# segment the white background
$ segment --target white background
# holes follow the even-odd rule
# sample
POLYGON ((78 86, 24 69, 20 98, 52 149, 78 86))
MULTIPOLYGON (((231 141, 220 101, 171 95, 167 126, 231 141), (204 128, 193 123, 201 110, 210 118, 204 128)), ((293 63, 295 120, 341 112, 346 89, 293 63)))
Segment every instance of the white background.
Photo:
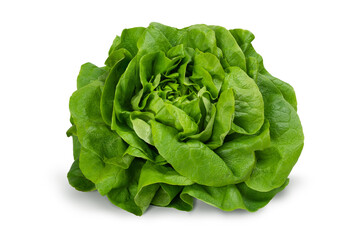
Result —
POLYGON ((360 145, 359 116, 360 59, 359 8, 355 1, 195 1, 133 1, 0 1, 0 57, 1 155, 0 178, 1 187, 0 210, 0 239, 331 239, 359 239, 360 211, 359 196, 360 145), (224 212, 198 202, 192 212, 183 212, 172 209, 152 207, 140 218, 114 206, 97 192, 87 193, 78 192, 68 185, 66 175, 72 161, 72 141, 64 135, 69 125, 68 99, 76 87, 76 78, 81 64, 89 61, 101 67, 114 37, 125 28, 148 25, 152 20, 179 28, 198 23, 221 25, 228 28, 242 28, 251 30, 255 35, 254 47, 264 58, 265 67, 275 76, 289 83, 295 88, 298 99, 298 111, 305 133, 305 145, 302 155, 290 175, 290 184, 265 207, 254 213, 244 211, 224 212))

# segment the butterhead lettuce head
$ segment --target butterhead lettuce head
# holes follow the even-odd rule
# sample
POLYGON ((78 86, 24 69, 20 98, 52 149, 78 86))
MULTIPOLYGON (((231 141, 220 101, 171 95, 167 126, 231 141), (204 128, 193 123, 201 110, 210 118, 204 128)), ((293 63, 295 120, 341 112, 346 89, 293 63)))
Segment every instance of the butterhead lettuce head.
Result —
POLYGON ((262 58, 252 46, 253 34, 246 30, 238 29, 228 30, 219 26, 195 25, 182 29, 178 29, 152 22, 147 28, 141 27, 126 29, 114 40, 103 68, 89 63, 82 65, 77 81, 77 89, 70 98, 71 126, 66 135, 73 137, 74 161, 68 174, 69 183, 79 191, 96 191, 105 196, 115 205, 137 215, 142 215, 150 205, 169 207, 187 211, 192 210, 194 197, 227 212, 239 208, 254 211, 264 206, 288 184, 288 176, 303 149, 304 136, 297 112, 297 103, 293 87, 271 75, 264 67, 262 58))

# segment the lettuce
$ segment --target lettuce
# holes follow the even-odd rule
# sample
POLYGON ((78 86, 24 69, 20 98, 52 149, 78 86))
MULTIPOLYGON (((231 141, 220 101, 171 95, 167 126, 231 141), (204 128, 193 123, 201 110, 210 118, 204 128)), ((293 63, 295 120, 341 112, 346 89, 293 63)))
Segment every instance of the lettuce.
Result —
POLYGON ((142 215, 150 205, 172 207, 180 210, 191 211, 195 198, 226 211, 231 211, 238 208, 254 211, 264 206, 289 183, 288 177, 302 150, 304 139, 301 123, 296 111, 297 103, 293 88, 288 84, 274 77, 264 68, 262 58, 254 49, 251 43, 255 36, 250 31, 240 29, 228 30, 219 26, 195 25, 182 29, 178 29, 152 22, 146 29, 141 27, 126 29, 114 40, 103 68, 89 63, 82 65, 77 81, 77 89, 70 98, 71 126, 67 133, 73 140, 74 162, 68 174, 69 183, 79 191, 97 191, 102 195, 106 195, 113 204, 136 215, 142 215))

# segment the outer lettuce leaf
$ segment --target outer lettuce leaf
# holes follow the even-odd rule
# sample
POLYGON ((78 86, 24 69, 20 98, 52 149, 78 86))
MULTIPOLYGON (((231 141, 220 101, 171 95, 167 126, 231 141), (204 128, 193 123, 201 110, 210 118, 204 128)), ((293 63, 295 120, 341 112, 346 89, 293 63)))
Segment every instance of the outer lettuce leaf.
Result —
POLYGON ((234 185, 229 185, 222 187, 211 187, 199 185, 198 184, 185 187, 181 195, 182 198, 186 198, 188 196, 192 196, 213 206, 221 209, 225 211, 232 211, 236 209, 243 209, 247 210, 251 212, 255 211, 265 206, 276 194, 284 189, 288 184, 288 180, 280 187, 272 190, 268 192, 259 192, 248 187, 246 184, 242 183, 234 185))
POLYGON ((148 161, 143 167, 140 175, 137 195, 135 197, 135 201, 138 206, 147 206, 151 203, 158 206, 168 206, 181 191, 184 186, 193 184, 193 181, 192 181, 176 172, 176 171, 169 166, 163 166, 155 165, 148 161))
POLYGON ((68 180, 70 185, 74 187, 76 190, 81 191, 88 192, 86 191, 91 191, 95 190, 95 186, 94 183, 87 179, 83 174, 80 168, 79 167, 79 160, 75 160, 72 165, 67 175, 68 180))
POLYGON ((168 163, 170 163, 177 172, 195 182, 206 185, 215 186, 221 186, 238 181, 236 177, 222 159, 203 143, 195 140, 190 140, 185 143, 179 141, 176 136, 178 132, 173 128, 169 127, 155 121, 151 121, 152 132, 155 146, 159 151, 160 155, 164 157, 168 163))
POLYGON ((253 79, 250 78, 244 71, 239 68, 235 67, 229 67, 224 82, 223 89, 227 89, 231 88, 234 92, 235 108, 234 115, 234 119, 232 123, 232 129, 236 132, 248 135, 254 134, 260 129, 263 124, 264 120, 264 105, 262 95, 253 79))
POLYGON ((281 93, 271 81, 259 74, 258 83, 260 90, 263 94, 265 107, 265 117, 270 121, 271 144, 269 148, 257 154, 258 162, 251 177, 246 182, 247 185, 252 188, 259 191, 270 191, 270 190, 281 186, 286 180, 291 170, 299 157, 303 147, 304 138, 300 121, 295 109, 284 99, 281 93))
POLYGON ((130 53, 125 49, 123 48, 116 51, 116 60, 111 60, 113 66, 105 82, 103 92, 101 96, 101 103, 100 103, 102 118, 104 119, 105 123, 111 126, 113 108, 113 104, 115 95, 115 90, 120 78, 125 71, 132 57, 130 53))
POLYGON ((100 68, 91 63, 86 63, 82 65, 77 79, 77 89, 79 89, 89 84, 90 83, 99 79, 100 80, 104 80, 105 76, 107 75, 107 71, 103 68, 100 68))
POLYGON ((74 161, 67 175, 68 180, 70 185, 74 187, 76 189, 80 191, 85 191, 83 192, 95 190, 95 186, 93 182, 86 178, 79 167, 79 160, 81 149, 81 145, 76 135, 76 129, 72 127, 67 133, 69 136, 72 135, 73 141, 73 149, 74 161))
POLYGON ((240 68, 244 71, 246 71, 246 59, 244 54, 234 38, 232 36, 230 32, 226 29, 222 27, 218 26, 210 26, 211 28, 215 33, 217 43, 218 47, 222 50, 224 57, 227 63, 231 66, 235 66, 240 68))
POLYGON ((122 48, 127 50, 132 54, 130 55, 135 56, 137 54, 138 50, 137 43, 139 39, 142 35, 145 29, 146 28, 140 27, 137 27, 129 29, 124 29, 122 32, 121 37, 117 36, 116 37, 113 42, 112 46, 110 48, 109 52, 109 56, 114 52, 117 50, 122 48))
POLYGON ((148 206, 139 206, 135 203, 134 199, 136 195, 138 186, 138 178, 139 180, 141 170, 144 164, 144 162, 138 159, 136 159, 127 170, 124 171, 118 187, 111 190, 107 195, 108 199, 115 205, 138 216, 144 213, 148 206))
POLYGON ((250 187, 259 191, 267 191, 281 186, 286 180, 296 162, 299 157, 303 147, 304 139, 301 123, 296 111, 297 107, 295 94, 291 86, 272 76, 264 69, 262 57, 252 47, 251 42, 254 38, 252 34, 247 31, 241 30, 233 30, 232 33, 235 37, 242 48, 246 56, 251 57, 257 62, 257 73, 249 72, 249 76, 256 77, 256 82, 263 97, 264 101, 264 108, 265 118, 270 121, 271 144, 270 148, 264 150, 264 151, 257 153, 258 162, 251 177, 245 183, 250 187))

